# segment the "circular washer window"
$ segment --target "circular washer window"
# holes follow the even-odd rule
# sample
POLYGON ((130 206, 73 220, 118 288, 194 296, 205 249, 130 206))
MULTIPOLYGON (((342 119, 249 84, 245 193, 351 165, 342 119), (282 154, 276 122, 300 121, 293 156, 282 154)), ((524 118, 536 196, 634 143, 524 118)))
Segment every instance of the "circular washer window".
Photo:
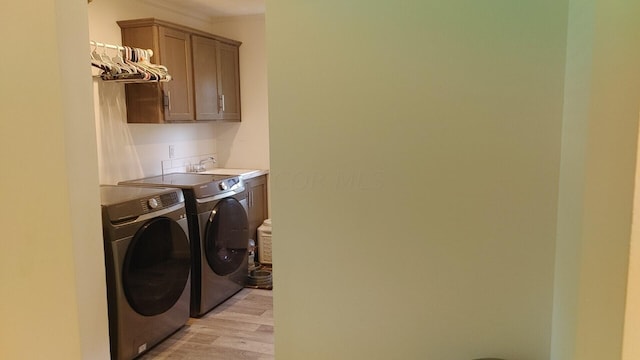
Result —
POLYGON ((170 309, 178 300, 184 291, 190 271, 190 255, 189 242, 185 233, 178 223, 168 218, 160 217, 151 220, 144 224, 135 234, 125 255, 123 271, 123 282, 126 298, 133 309, 142 315, 151 316, 163 313, 170 309))
POLYGON ((247 266, 246 260, 249 236, 247 215, 242 205, 235 198, 227 198, 220 201, 213 210, 206 227, 205 232, 205 249, 207 261, 209 265, 215 273, 222 276, 227 275, 235 271, 242 266, 247 266))

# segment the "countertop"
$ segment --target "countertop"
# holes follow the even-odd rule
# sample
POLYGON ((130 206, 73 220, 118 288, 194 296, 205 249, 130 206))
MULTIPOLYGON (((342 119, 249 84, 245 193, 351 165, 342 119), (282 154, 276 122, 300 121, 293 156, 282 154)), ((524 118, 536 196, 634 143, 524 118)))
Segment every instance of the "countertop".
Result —
POLYGON ((270 170, 258 169, 242 169, 220 168, 214 168, 216 169, 211 169, 201 172, 203 174, 226 175, 238 175, 244 180, 249 179, 268 174, 270 170))

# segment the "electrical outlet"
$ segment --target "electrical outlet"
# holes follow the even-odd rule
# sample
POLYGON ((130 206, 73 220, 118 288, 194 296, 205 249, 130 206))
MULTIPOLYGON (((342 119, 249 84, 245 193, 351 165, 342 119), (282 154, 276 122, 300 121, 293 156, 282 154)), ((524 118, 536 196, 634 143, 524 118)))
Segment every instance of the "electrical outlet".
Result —
POLYGON ((169 158, 171 159, 175 158, 175 146, 173 145, 169 145, 169 158))

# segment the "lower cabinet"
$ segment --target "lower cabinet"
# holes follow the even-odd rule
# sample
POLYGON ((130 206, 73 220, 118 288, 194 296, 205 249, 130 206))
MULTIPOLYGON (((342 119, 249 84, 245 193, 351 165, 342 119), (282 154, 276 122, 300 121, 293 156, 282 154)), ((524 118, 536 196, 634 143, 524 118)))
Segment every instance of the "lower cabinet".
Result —
POLYGON ((267 199, 267 175, 263 175, 251 179, 245 180, 245 185, 247 193, 249 228, 249 236, 257 242, 257 230, 258 228, 268 216, 267 199))

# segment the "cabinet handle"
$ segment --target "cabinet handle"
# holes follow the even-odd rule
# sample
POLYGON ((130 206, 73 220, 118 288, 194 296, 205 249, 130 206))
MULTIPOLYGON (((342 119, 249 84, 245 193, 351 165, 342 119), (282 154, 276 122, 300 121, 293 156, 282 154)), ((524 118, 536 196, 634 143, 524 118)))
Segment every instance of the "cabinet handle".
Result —
POLYGON ((167 90, 166 95, 164 97, 164 106, 169 108, 167 109, 170 111, 171 111, 171 107, 170 92, 171 91, 167 90))
POLYGON ((225 95, 223 95, 225 94, 221 95, 222 105, 222 112, 226 111, 225 110, 225 95))

